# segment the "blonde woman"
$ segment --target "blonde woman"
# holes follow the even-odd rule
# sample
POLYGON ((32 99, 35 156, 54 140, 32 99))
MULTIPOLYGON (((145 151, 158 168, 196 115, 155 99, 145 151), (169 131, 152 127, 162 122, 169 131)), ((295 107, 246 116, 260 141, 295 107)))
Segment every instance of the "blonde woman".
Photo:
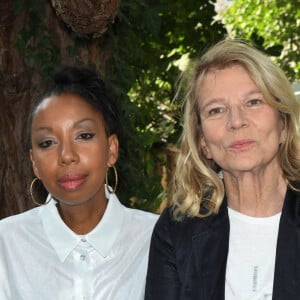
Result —
POLYGON ((300 106, 285 75, 267 56, 243 42, 236 40, 224 40, 211 48, 195 63, 187 79, 183 128, 173 186, 170 194, 171 206, 164 211, 155 227, 151 242, 145 300, 189 299, 206 300, 212 299, 241 300, 247 299, 256 300, 295 300, 300 298, 300 265, 299 261, 300 249, 300 135, 300 106))

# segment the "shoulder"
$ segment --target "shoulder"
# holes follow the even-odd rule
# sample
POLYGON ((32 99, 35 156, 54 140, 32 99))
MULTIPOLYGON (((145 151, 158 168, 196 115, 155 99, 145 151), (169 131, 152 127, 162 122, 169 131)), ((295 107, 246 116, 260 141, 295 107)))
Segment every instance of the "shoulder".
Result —
POLYGON ((173 213, 172 208, 168 208, 163 211, 158 220, 154 228, 154 233, 157 237, 166 238, 168 237, 173 244, 182 243, 186 243, 186 241, 191 240, 195 234, 205 230, 207 222, 202 218, 195 217, 191 218, 185 217, 181 220, 175 220, 173 217, 173 213))
POLYGON ((34 208, 19 214, 13 215, 0 220, 0 237, 12 235, 17 233, 20 232, 28 230, 33 230, 33 227, 37 229, 41 222, 39 215, 40 207, 36 208, 34 208))
POLYGON ((105 216, 109 219, 113 219, 118 218, 124 220, 124 221, 137 224, 154 225, 157 220, 158 216, 157 214, 152 213, 141 210, 128 207, 121 203, 116 194, 107 194, 108 201, 108 205, 106 209, 105 216))
POLYGON ((192 229, 193 228, 198 226, 204 222, 204 218, 192 217, 184 217, 180 220, 176 220, 173 216, 173 210, 171 207, 167 207, 161 214, 157 223, 157 227, 169 227, 170 229, 174 228, 177 232, 179 229, 179 231, 183 230, 184 231, 188 228, 192 229))
POLYGON ((283 206, 282 213, 283 216, 288 215, 286 216, 291 216, 300 223, 300 208, 299 210, 300 204, 300 183, 298 182, 294 182, 290 183, 287 189, 285 197, 283 206))
POLYGON ((227 207, 224 202, 218 214, 205 217, 202 218, 198 217, 184 217, 182 220, 178 221, 173 218, 172 208, 166 208, 161 215, 154 228, 154 234, 158 238, 166 239, 167 236, 170 242, 176 247, 183 247, 188 244, 193 242, 191 241, 203 234, 212 234, 221 230, 229 230, 229 221, 227 213, 227 207))
POLYGON ((102 226, 109 224, 110 230, 113 226, 120 234, 121 239, 127 239, 132 240, 134 239, 142 244, 149 241, 153 230, 154 225, 158 219, 158 215, 148 212, 140 210, 127 207, 121 203, 115 194, 109 195, 109 200, 107 208, 103 218, 101 219, 102 226))
POLYGON ((114 222, 114 226, 118 223, 117 227, 119 232, 118 237, 118 243, 124 245, 128 245, 130 242, 130 249, 134 250, 137 253, 141 253, 141 257, 147 257, 151 238, 154 226, 158 218, 158 215, 140 210, 126 207, 123 204, 121 207, 122 213, 117 214, 120 219, 114 222))
POLYGON ((157 222, 159 215, 141 210, 138 209, 130 208, 123 206, 124 214, 126 217, 127 221, 136 225, 144 226, 148 226, 152 229, 155 223, 157 222))
POLYGON ((285 197, 285 201, 286 203, 290 202, 297 203, 300 201, 300 183, 298 182, 291 182, 288 187, 286 193, 285 197))

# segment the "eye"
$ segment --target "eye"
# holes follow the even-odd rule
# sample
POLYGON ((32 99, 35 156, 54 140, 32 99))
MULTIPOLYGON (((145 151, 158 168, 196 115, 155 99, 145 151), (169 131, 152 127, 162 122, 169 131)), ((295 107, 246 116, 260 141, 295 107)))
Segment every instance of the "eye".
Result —
POLYGON ((43 141, 38 143, 38 147, 41 148, 48 148, 54 144, 55 143, 51 140, 45 140, 43 141))
POLYGON ((95 135, 95 133, 82 133, 76 138, 79 139, 84 140, 88 140, 92 139, 95 135))
POLYGON ((226 114, 227 108, 224 106, 217 106, 219 107, 208 108, 206 112, 205 111, 206 118, 210 118, 213 119, 221 117, 225 112, 226 114))
POLYGON ((250 107, 257 106, 263 103, 264 102, 260 99, 252 99, 246 102, 246 107, 250 107))
POLYGON ((224 112, 225 112, 226 108, 222 107, 217 107, 212 109, 211 108, 208 112, 208 115, 211 116, 218 114, 220 114, 224 112))

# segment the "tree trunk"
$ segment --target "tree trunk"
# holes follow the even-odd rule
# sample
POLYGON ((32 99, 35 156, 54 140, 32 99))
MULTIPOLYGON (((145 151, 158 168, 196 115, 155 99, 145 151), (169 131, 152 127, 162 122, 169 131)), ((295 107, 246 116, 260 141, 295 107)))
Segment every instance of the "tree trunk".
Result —
MULTIPOLYGON (((18 213, 33 207, 28 191, 30 183, 33 178, 29 158, 28 135, 27 130, 29 113, 32 101, 45 90, 46 84, 41 80, 40 71, 40 66, 36 65, 29 67, 23 53, 17 51, 16 44, 19 36, 20 30, 26 26, 30 18, 30 8, 18 14, 14 13, 12 0, 1 0, 0 5, 0 109, 1 113, 0 124, 0 176, 1 180, 0 191, 0 219, 4 217, 18 213)), ((109 52, 102 47, 104 40, 101 36, 93 39, 86 39, 86 44, 79 49, 76 49, 76 55, 71 56, 66 49, 76 46, 69 27, 64 24, 57 16, 52 6, 50 1, 40 0, 41 5, 45 8, 46 15, 43 19, 43 24, 52 31, 56 33, 55 45, 58 49, 59 55, 59 64, 73 64, 78 61, 87 65, 97 64, 100 72, 105 73, 105 64, 109 56, 109 52)))

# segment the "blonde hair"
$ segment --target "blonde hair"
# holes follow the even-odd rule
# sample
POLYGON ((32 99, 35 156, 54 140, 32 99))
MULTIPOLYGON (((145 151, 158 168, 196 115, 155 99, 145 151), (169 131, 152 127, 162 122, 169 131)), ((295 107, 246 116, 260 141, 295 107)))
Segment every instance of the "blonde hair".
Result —
POLYGON ((169 196, 170 203, 173 208, 173 217, 178 220, 185 216, 190 217, 203 217, 217 213, 224 198, 224 184, 218 173, 220 169, 213 161, 206 158, 200 146, 200 138, 202 134, 201 123, 198 104, 199 98, 199 87, 207 73, 213 69, 223 69, 235 63, 243 66, 262 93, 269 104, 280 112, 287 130, 287 136, 285 142, 280 146, 278 155, 283 175, 290 185, 294 181, 300 181, 300 127, 300 108, 289 82, 282 70, 277 66, 263 53, 240 40, 223 40, 211 48, 182 75, 176 98, 184 91, 184 104, 183 131, 180 140, 180 148, 177 156, 175 173, 169 196))

